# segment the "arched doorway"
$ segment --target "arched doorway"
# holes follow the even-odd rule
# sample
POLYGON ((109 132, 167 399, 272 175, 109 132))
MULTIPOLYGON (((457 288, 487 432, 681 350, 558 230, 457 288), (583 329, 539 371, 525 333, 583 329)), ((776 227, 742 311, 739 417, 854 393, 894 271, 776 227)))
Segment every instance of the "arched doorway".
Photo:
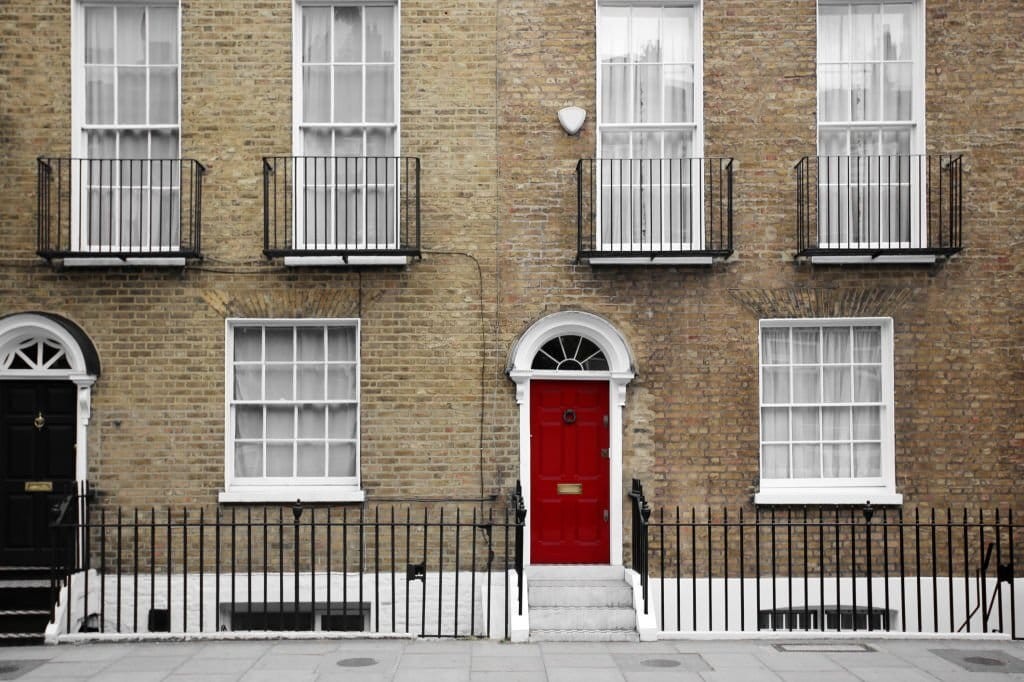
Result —
POLYGON ((87 479, 87 430, 91 407, 91 388, 100 373, 99 359, 94 346, 82 329, 68 319, 53 314, 33 312, 15 314, 0 318, 0 517, 7 521, 0 525, 0 566, 47 566, 51 559, 49 524, 51 509, 87 479))
POLYGON ((599 316, 579 311, 566 311, 549 315, 533 323, 518 339, 511 352, 506 374, 516 384, 520 418, 520 475, 530 513, 525 541, 527 563, 622 563, 622 416, 626 398, 626 387, 635 375, 635 364, 627 342, 614 326, 599 316))

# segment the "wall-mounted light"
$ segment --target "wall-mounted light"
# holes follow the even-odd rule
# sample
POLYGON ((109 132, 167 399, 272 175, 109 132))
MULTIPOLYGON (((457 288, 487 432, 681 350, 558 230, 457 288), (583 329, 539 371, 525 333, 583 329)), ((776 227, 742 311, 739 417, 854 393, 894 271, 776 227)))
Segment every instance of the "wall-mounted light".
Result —
POLYGON ((562 109, 558 111, 558 119, 565 132, 572 137, 578 134, 586 118, 586 111, 580 107, 570 106, 562 109))

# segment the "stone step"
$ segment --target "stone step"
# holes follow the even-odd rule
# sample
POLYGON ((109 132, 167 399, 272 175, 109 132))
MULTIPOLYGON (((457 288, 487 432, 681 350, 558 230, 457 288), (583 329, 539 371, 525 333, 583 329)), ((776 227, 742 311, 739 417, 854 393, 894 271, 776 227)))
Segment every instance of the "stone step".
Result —
POLYGON ((606 607, 542 607, 536 608, 531 605, 530 612, 530 620, 531 628, 541 629, 574 630, 614 630, 618 629, 635 631, 635 613, 632 608, 606 607))
POLYGON ((595 580, 581 581, 547 580, 537 579, 529 582, 529 603, 531 607, 559 606, 632 607, 633 603, 632 589, 622 580, 595 580))
POLYGON ((536 642, 567 642, 574 641, 597 642, 639 642, 639 634, 634 630, 576 630, 562 629, 540 630, 531 628, 530 640, 536 642))
POLYGON ((529 580, 550 580, 567 581, 590 580, 624 580, 625 572, 623 566, 575 564, 544 564, 527 566, 526 573, 529 580))

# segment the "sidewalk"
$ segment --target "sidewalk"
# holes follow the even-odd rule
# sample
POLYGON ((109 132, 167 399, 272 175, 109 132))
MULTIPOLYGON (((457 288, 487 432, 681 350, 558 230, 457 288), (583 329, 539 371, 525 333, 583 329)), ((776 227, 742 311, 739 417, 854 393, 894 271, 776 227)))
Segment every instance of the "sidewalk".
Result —
POLYGON ((107 643, 0 649, 0 680, 82 680, 138 682, 334 682, 473 682, 478 681, 549 682, 758 682, 762 680, 797 682, 908 682, 1005 682, 1024 679, 1024 647, 1021 643, 999 640, 793 640, 665 641, 650 643, 558 643, 512 644, 487 641, 368 640, 216 641, 107 643))

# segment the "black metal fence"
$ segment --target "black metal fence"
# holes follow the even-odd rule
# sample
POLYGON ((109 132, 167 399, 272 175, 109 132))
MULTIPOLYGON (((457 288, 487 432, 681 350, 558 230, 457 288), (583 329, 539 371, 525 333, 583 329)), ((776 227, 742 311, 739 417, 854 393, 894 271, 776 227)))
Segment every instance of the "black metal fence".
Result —
POLYGON ((618 258, 728 257, 733 251, 733 160, 729 158, 683 158, 679 159, 582 159, 577 163, 578 227, 578 259, 618 258))
POLYGON ((38 216, 37 253, 48 260, 60 258, 199 258, 201 242, 202 187, 205 167, 193 159, 115 159, 39 158, 37 162, 38 176, 38 216))
POLYGON ((519 486, 506 507, 438 509, 296 504, 253 508, 110 509, 80 504, 80 521, 58 520, 52 527, 54 533, 78 543, 77 561, 70 567, 63 562, 68 552, 55 552, 54 586, 64 608, 56 613, 63 632, 204 632, 228 630, 346 630, 382 633, 413 633, 424 637, 509 636, 511 615, 522 610, 523 534, 526 512, 519 486))
POLYGON ((650 510, 640 482, 634 478, 630 494, 632 510, 632 567, 641 577, 644 614, 654 612, 663 631, 751 631, 756 630, 929 632, 951 634, 1001 632, 1017 637, 1015 622, 1014 565, 1016 528, 1011 511, 875 509, 870 505, 858 508, 793 508, 730 514, 727 509, 650 510))
POLYGON ((265 157, 263 165, 264 185, 264 252, 267 257, 298 256, 342 257, 347 260, 351 256, 420 256, 420 159, 415 157, 307 157, 265 157))
POLYGON ((935 154, 931 155, 847 156, 804 157, 795 167, 797 178, 797 257, 916 255, 949 256, 962 249, 963 197, 963 161, 960 155, 935 154))

